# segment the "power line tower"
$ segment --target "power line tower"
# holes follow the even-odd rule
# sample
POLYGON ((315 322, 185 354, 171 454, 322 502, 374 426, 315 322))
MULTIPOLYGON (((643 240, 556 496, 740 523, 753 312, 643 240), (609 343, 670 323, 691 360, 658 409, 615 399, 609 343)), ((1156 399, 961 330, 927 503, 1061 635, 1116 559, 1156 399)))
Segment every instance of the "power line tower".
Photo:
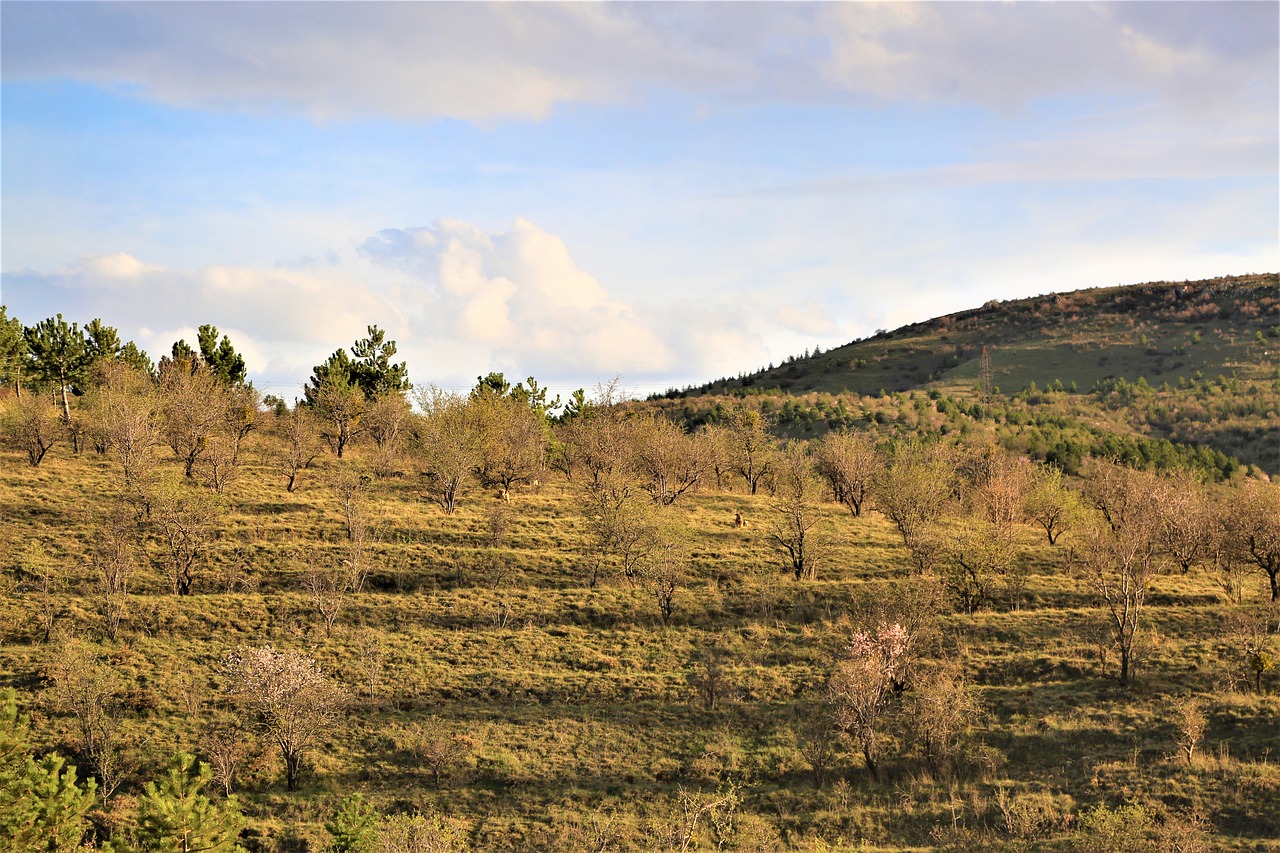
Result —
POLYGON ((984 344, 980 358, 979 373, 979 389, 981 397, 985 400, 989 399, 993 392, 993 387, 992 380, 993 376, 990 356, 987 348, 984 344))

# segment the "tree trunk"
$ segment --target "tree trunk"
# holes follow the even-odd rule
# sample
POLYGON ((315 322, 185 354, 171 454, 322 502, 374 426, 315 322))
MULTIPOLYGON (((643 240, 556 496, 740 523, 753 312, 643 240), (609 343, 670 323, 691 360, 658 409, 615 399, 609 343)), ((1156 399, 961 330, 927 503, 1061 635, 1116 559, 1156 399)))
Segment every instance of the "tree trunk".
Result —
POLYGON ((286 765, 286 786, 288 791, 297 791, 301 767, 301 755, 297 753, 286 751, 284 754, 286 765))

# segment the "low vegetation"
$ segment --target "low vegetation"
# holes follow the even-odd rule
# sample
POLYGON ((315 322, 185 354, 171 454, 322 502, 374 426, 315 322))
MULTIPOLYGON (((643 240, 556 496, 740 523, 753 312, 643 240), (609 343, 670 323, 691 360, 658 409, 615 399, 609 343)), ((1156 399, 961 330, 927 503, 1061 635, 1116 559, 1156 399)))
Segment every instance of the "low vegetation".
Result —
POLYGON ((176 346, 156 370, 120 346, 59 379, 43 378, 4 400, 0 473, 0 837, 16 849, 323 851, 528 850, 1280 850, 1279 694, 1280 492, 1263 464, 1052 413, 1032 395, 926 389, 857 397, 703 397, 634 403, 603 387, 560 408, 536 382, 482 376, 467 396, 411 386, 378 330, 317 368, 312 402, 259 401, 210 326, 198 352, 176 346), (32 458, 28 410, 47 405, 48 448, 32 458), (797 415, 822 403, 822 428, 806 430, 797 415))

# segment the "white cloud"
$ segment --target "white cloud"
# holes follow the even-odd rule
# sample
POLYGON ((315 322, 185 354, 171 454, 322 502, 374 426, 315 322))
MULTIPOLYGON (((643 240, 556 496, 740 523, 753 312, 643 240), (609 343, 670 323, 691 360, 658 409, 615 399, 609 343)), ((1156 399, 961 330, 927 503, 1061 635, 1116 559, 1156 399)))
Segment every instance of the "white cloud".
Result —
POLYGON ((376 115, 416 121, 444 116, 476 121, 545 119, 559 104, 617 102, 642 97, 653 87, 757 99, 828 100, 835 97, 945 101, 1018 109, 1039 97, 1074 93, 1097 87, 1115 93, 1150 92, 1191 106, 1225 105, 1253 86, 1262 103, 1275 97, 1277 13, 1268 3, 937 3, 610 4, 368 3, 6 4, 2 54, 4 79, 67 77, 130 90, 167 103, 218 109, 288 110, 322 120, 376 115))
POLYGON ((547 365, 560 374, 597 369, 601 375, 654 372, 670 368, 672 351, 655 326, 641 317, 631 305, 609 293, 595 278, 577 267, 562 239, 518 218, 510 230, 492 234, 458 220, 440 220, 428 228, 386 229, 365 242, 360 252, 372 262, 410 274, 413 284, 398 289, 407 300, 432 308, 421 316, 432 334, 454 339, 465 345, 486 347, 497 361, 547 365))

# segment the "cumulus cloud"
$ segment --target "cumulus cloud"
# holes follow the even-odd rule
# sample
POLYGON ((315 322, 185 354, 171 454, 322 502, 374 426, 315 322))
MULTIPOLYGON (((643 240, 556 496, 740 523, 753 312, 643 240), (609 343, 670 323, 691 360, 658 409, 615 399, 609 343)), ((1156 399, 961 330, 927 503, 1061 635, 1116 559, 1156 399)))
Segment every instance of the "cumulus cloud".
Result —
POLYGON ((1151 93, 1196 105, 1228 102, 1252 87, 1255 97, 1275 99, 1276 5, 1264 3, 999 3, 639 4, 314 3, 15 3, 6 5, 2 60, 4 78, 71 78, 130 90, 167 103, 226 109, 283 109, 323 119, 378 115, 417 120, 448 116, 473 121, 545 119, 559 104, 616 102, 642 97, 653 87, 754 99, 827 100, 836 97, 948 101, 1017 109, 1040 97, 1070 94, 1098 84, 1111 91, 1151 93))
POLYGON ((432 307, 424 319, 434 334, 444 335, 468 345, 488 348, 499 360, 556 365, 559 373, 597 369, 603 374, 655 372, 669 369, 673 355, 663 336, 628 303, 610 294, 598 280, 577 266, 563 240, 524 219, 517 219, 509 231, 487 233, 470 223, 442 219, 425 228, 387 229, 366 240, 359 251, 372 262, 411 275, 414 286, 399 289, 408 301, 432 307))

